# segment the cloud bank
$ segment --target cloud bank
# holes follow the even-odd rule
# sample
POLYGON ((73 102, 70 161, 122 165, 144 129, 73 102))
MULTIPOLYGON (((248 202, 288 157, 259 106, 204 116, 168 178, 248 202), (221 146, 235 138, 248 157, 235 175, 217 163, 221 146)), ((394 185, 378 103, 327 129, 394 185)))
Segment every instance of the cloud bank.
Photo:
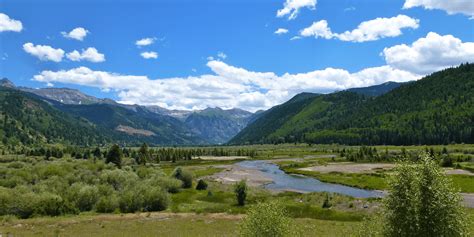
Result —
POLYGON ((419 20, 404 15, 400 15, 390 18, 378 18, 360 23, 357 28, 350 31, 346 31, 342 33, 333 33, 326 20, 322 20, 315 22, 310 26, 300 31, 300 36, 305 37, 311 37, 329 39, 338 39, 342 41, 359 42, 373 41, 388 37, 395 37, 402 34, 402 29, 406 28, 417 29, 419 26, 419 20))

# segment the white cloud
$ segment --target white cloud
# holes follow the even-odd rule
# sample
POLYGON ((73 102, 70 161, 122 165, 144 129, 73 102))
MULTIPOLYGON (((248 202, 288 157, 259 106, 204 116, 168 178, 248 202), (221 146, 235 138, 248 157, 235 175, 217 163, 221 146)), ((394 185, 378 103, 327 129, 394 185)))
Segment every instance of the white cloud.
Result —
POLYGON ((277 17, 283 17, 289 14, 288 19, 291 20, 296 18, 298 14, 300 9, 305 7, 311 10, 313 10, 316 8, 317 0, 286 0, 284 4, 284 8, 278 10, 277 13, 277 17))
POLYGON ((423 7, 426 9, 437 9, 446 11, 449 14, 456 14, 460 13, 474 18, 474 2, 471 0, 406 0, 403 7, 405 9, 416 7, 423 7))
POLYGON ((78 27, 68 32, 70 33, 65 32, 61 32, 61 33, 63 36, 63 37, 77 40, 82 41, 86 37, 89 32, 89 31, 82 27, 78 27))
POLYGON ((342 69, 329 68, 303 73, 278 75, 272 72, 255 72, 229 65, 221 61, 214 60, 206 63, 213 73, 199 76, 191 76, 183 78, 166 78, 153 80, 145 76, 122 75, 103 71, 94 71, 85 67, 81 67, 68 70, 52 71, 43 71, 33 78, 37 81, 47 83, 59 82, 99 88, 103 90, 116 91, 122 102, 149 105, 157 105, 172 109, 202 109, 206 107, 241 108, 253 111, 265 109, 284 102, 296 94, 302 92, 330 92, 355 87, 367 86, 382 83, 388 81, 405 81, 417 79, 418 75, 385 66, 365 69, 358 72, 352 73, 342 69))
POLYGON ((356 29, 342 33, 333 33, 329 27, 326 20, 315 22, 310 26, 300 31, 300 36, 307 37, 313 36, 316 38, 321 38, 330 39, 335 38, 344 41, 359 42, 374 41, 382 38, 398 36, 402 34, 402 29, 407 28, 417 29, 419 26, 419 20, 403 15, 399 15, 391 18, 378 18, 360 23, 356 29))
POLYGON ((38 58, 42 61, 49 61, 60 62, 62 59, 64 55, 64 51, 61 49, 55 49, 50 46, 44 45, 35 45, 31 43, 25 43, 23 46, 24 51, 38 58))
POLYGON ((217 57, 221 58, 222 59, 226 59, 227 57, 227 55, 226 54, 222 52, 218 52, 217 57))
POLYGON ((79 51, 75 50, 71 52, 66 54, 67 58, 73 61, 81 61, 83 60, 93 62, 101 62, 105 61, 105 55, 98 52, 96 48, 90 47, 85 50, 83 49, 81 54, 79 51))
POLYGON ((153 44, 156 40, 156 38, 152 37, 154 38, 144 38, 136 41, 135 44, 140 47, 141 46, 147 46, 153 44))
POLYGON ((283 28, 279 28, 273 33, 275 34, 282 35, 280 34, 285 34, 289 32, 287 29, 283 28))
POLYGON ((9 31, 17 32, 21 32, 23 28, 22 23, 21 21, 12 19, 7 15, 3 13, 0 13, 0 32, 9 31))
POLYGON ((148 59, 154 59, 158 58, 158 53, 153 51, 149 51, 147 52, 143 52, 140 54, 143 58, 148 59))
POLYGON ((310 26, 300 31, 300 35, 304 37, 308 37, 313 36, 316 38, 320 38, 331 39, 334 35, 331 30, 328 26, 328 24, 326 20, 321 20, 317 22, 315 22, 310 26))
POLYGON ((387 48, 384 49, 382 54, 386 60, 387 64, 395 68, 421 74, 426 74, 465 62, 474 62, 474 42, 463 42, 459 39, 451 35, 446 35, 442 36, 434 32, 430 32, 423 38, 418 39, 410 45, 402 44, 387 48))

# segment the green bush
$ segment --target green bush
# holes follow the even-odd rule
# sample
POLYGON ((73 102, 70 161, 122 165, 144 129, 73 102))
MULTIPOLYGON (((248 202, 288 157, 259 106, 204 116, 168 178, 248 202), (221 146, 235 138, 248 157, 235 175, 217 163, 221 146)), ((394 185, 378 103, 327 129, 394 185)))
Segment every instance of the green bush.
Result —
POLYGON ((168 194, 164 191, 159 188, 155 187, 156 188, 150 188, 146 190, 143 194, 144 198, 143 203, 143 210, 146 211, 160 211, 164 210, 168 207, 170 202, 170 198, 168 194))
POLYGON ((55 194, 47 193, 42 193, 37 196, 37 200, 35 203, 35 207, 34 212, 36 215, 40 215, 57 216, 63 214, 67 212, 72 209, 66 204, 66 203, 64 199, 60 196, 55 194))
POLYGON ((247 187, 246 180, 242 180, 239 182, 235 184, 234 190, 236 197, 238 205, 243 206, 245 205, 245 203, 247 195, 247 187))
POLYGON ((155 175, 151 177, 151 178, 147 180, 149 185, 154 187, 158 186, 170 193, 178 193, 183 185, 183 182, 180 180, 172 178, 160 176, 159 175, 155 175))
POLYGON ((108 196, 104 196, 100 197, 95 207, 97 212, 102 213, 110 213, 114 212, 118 207, 119 209, 119 199, 116 194, 115 194, 108 196))
POLYGON ((273 202, 267 203, 260 203, 253 207, 249 209, 247 213, 247 217, 243 220, 239 227, 239 232, 240 236, 245 237, 272 237, 295 236, 297 235, 296 231, 293 228, 294 224, 290 218, 287 215, 282 206, 278 204, 273 202))
POLYGON ((99 191, 97 187, 81 183, 76 183, 71 186, 71 187, 68 194, 69 200, 73 205, 81 211, 88 211, 92 210, 99 198, 99 191))
POLYGON ((418 163, 403 163, 396 168, 391 182, 389 195, 384 199, 385 207, 383 230, 385 236, 469 236, 467 226, 466 216, 461 205, 462 196, 455 190, 451 180, 447 178, 442 169, 427 155, 423 155, 418 163))
POLYGON ((196 190, 206 190, 208 186, 208 185, 204 180, 200 179, 197 184, 196 186, 196 190))
POLYGON ((185 188, 191 188, 192 186, 193 176, 191 172, 183 169, 181 167, 177 167, 174 171, 172 175, 172 177, 182 181, 183 182, 182 187, 185 188))

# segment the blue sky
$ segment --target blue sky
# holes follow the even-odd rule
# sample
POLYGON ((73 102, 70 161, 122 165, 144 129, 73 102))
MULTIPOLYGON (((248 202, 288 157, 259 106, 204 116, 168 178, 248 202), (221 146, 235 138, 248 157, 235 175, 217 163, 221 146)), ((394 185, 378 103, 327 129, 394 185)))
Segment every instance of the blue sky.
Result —
POLYGON ((468 0, 445 1, 439 0, 335 0, 258 0, 195 1, 189 0, 139 1, 76 1, 0 0, 0 73, 0 77, 7 77, 18 85, 32 87, 54 86, 75 88, 98 97, 109 97, 126 103, 153 104, 172 109, 198 109, 217 106, 227 108, 237 107, 249 110, 265 109, 282 102, 303 91, 325 93, 357 86, 367 86, 384 82, 413 80, 437 70, 464 62, 474 62, 474 3, 468 0), (137 40, 151 38, 154 43, 144 46, 136 45, 137 40), (77 27, 87 31, 85 35, 68 34, 77 27), (140 55, 145 52, 153 57, 146 59, 140 55), (280 28, 286 34, 275 34, 280 28))

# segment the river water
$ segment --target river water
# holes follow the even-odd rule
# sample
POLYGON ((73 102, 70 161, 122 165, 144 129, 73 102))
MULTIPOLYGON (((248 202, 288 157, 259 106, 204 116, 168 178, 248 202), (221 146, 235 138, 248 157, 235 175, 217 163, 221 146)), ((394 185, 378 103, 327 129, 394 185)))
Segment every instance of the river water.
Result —
POLYGON ((278 165, 266 161, 258 160, 253 160, 251 161, 243 161, 235 164, 241 167, 251 169, 256 169, 262 172, 267 177, 273 180, 273 182, 265 185, 265 188, 272 190, 285 190, 305 193, 308 192, 326 192, 337 193, 359 198, 382 197, 383 193, 379 191, 367 190, 336 184, 322 182, 317 179, 310 177, 298 175, 287 174, 278 167, 278 165))

